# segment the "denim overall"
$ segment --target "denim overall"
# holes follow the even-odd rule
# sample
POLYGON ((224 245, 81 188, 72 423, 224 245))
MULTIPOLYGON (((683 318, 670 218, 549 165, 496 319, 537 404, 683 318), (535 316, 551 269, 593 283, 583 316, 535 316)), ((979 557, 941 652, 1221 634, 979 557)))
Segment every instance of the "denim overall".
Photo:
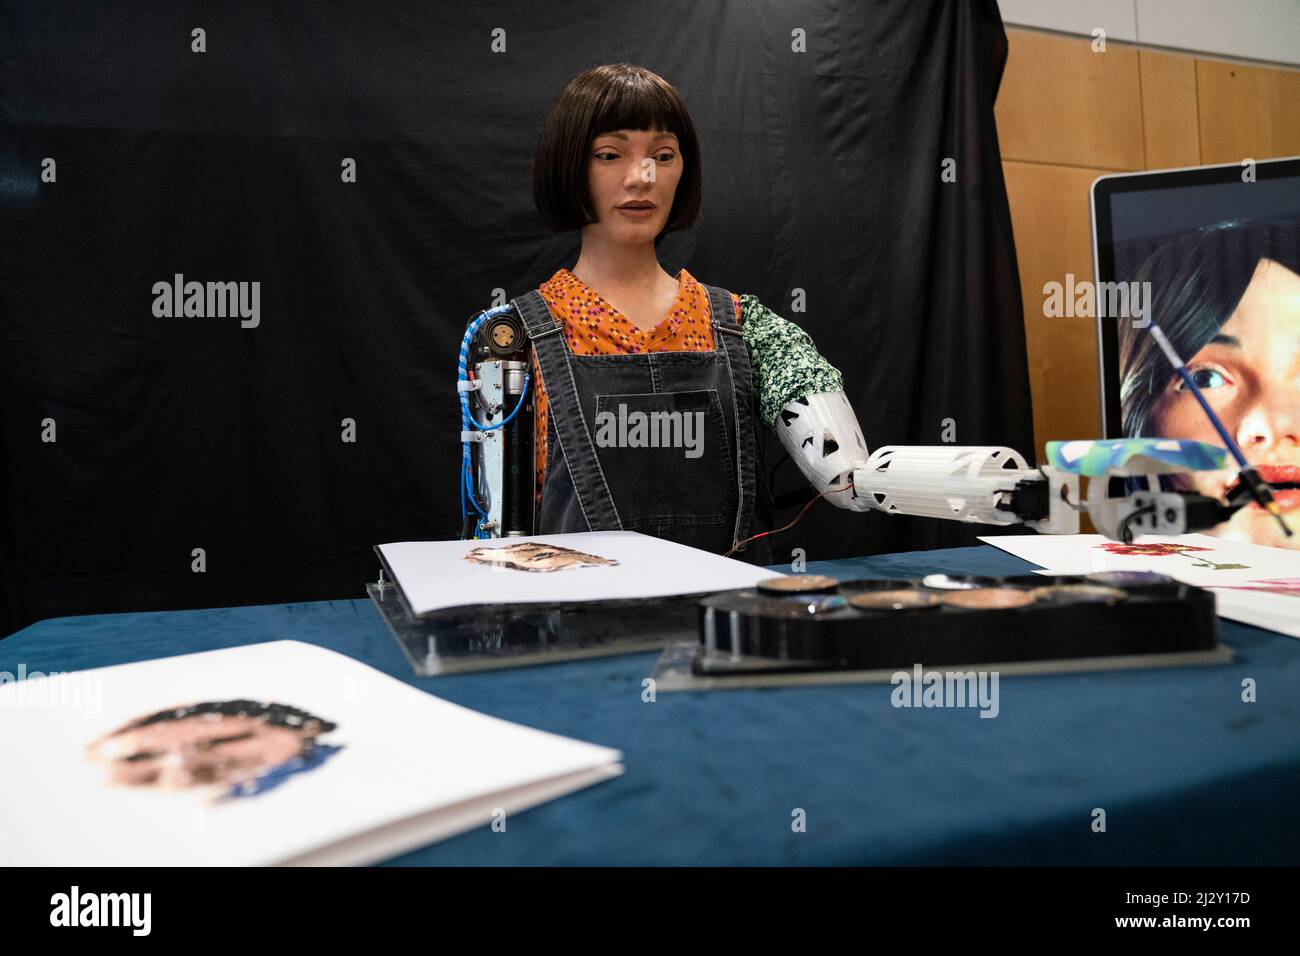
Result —
MULTIPOLYGON (((771 528, 771 498, 756 457, 756 422, 751 367, 729 292, 707 285, 715 349, 710 352, 678 351, 591 355, 573 355, 541 294, 535 289, 512 301, 532 343, 549 402, 548 463, 535 526, 537 534, 614 530, 632 530, 720 554, 748 536, 771 528), (602 412, 635 420, 635 413, 676 412, 695 417, 699 457, 688 457, 684 447, 627 447, 625 443, 598 442, 597 415, 602 412)), ((772 563, 767 540, 761 538, 733 556, 757 565, 772 563)))

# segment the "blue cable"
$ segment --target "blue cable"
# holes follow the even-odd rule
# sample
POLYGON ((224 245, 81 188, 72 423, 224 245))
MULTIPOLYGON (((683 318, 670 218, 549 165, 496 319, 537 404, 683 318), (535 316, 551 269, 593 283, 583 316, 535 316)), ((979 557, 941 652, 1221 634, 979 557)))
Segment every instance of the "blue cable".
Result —
POLYGON ((491 431, 502 427, 511 421, 522 406, 527 393, 530 380, 530 374, 526 373, 524 379, 521 393, 516 405, 509 415, 500 422, 494 425, 490 425, 486 426, 478 424, 476 420, 472 420, 471 424, 480 431, 491 431))
MULTIPOLYGON (((469 323, 463 336, 458 359, 458 381, 468 381, 467 371, 469 343, 487 317, 486 313, 481 313, 469 323)), ((466 512, 466 494, 467 488, 466 471, 469 467, 469 448, 467 442, 462 441, 461 473, 457 479, 460 493, 460 513, 463 517, 466 512)), ((458 399, 461 405, 461 415, 462 431, 466 431, 465 422, 468 415, 468 408, 465 392, 458 392, 458 399)), ((482 514, 475 501, 475 508, 482 514)))
MULTIPOLYGON (((478 504, 472 486, 472 454, 469 450, 469 442, 463 442, 463 450, 462 461, 465 481, 462 485, 462 514, 464 514, 464 501, 467 492, 470 500, 481 519, 487 518, 486 514, 478 504)), ((500 422, 494 425, 486 426, 481 425, 471 417, 470 424, 479 431, 491 431, 502 427, 514 418, 524 403, 530 381, 530 375, 526 372, 520 396, 513 410, 500 422)), ((480 534, 482 519, 476 525, 475 537, 485 539, 491 536, 485 533, 480 534)))
MULTIPOLYGON (((483 521, 488 515, 477 502, 472 485, 472 455, 469 442, 462 440, 462 479, 459 483, 461 500, 461 515, 466 514, 466 497, 479 516, 475 530, 475 539, 486 537, 482 532, 483 521)), ((461 343, 458 360, 458 382, 469 382, 468 369, 470 344, 483 323, 493 317, 509 311, 512 307, 508 304, 480 312, 468 325, 461 343)), ((461 410, 461 431, 467 432, 473 429, 481 431, 491 431, 503 426, 513 419, 524 403, 529 383, 529 377, 526 373, 520 398, 515 407, 507 417, 495 425, 482 426, 473 417, 469 409, 469 392, 458 389, 461 410)))
MULTIPOLYGON (((468 325, 462 339, 458 359, 458 382, 468 382, 468 360, 470 343, 482 324, 490 318, 492 314, 499 314, 500 309, 480 312, 468 325)), ((471 453, 468 442, 462 441, 461 475, 459 480, 461 499, 461 515, 466 513, 465 502, 467 496, 482 520, 487 514, 479 506, 470 487, 469 476, 471 468, 471 453)), ((458 397, 461 407, 461 432, 470 430, 471 416, 469 412, 467 392, 458 390, 458 397)), ((479 537, 480 520, 476 525, 475 538, 479 537)))

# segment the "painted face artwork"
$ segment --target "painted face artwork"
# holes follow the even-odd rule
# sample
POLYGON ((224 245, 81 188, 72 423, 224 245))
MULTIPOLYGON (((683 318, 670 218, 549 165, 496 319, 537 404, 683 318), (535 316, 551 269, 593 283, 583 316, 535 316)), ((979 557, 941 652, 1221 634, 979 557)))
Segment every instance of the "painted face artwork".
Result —
MULTIPOLYGON (((1300 275, 1276 262, 1263 258, 1231 316, 1211 342, 1187 360, 1188 369, 1198 387, 1240 445, 1246 457, 1275 489, 1275 497, 1295 534, 1287 539, 1273 517, 1252 503, 1212 533, 1229 540, 1300 549, 1300 275)), ((1171 381, 1155 406, 1152 433, 1171 438, 1190 438, 1221 445, 1216 432, 1181 381, 1171 381)), ((1236 479, 1235 470, 1192 473, 1190 482, 1199 492, 1223 499, 1236 479)))
POLYGON ((503 547, 485 547, 475 548, 463 557, 470 562, 522 571, 547 572, 574 568, 618 565, 618 561, 589 554, 560 546, 531 542, 521 542, 503 547))
POLYGON ((170 790, 201 789, 217 801, 261 794, 284 782, 289 776, 316 768, 342 748, 318 742, 318 737, 335 729, 337 725, 287 705, 241 700, 207 702, 160 711, 132 721, 92 742, 87 749, 88 758, 105 766, 109 784, 145 789, 170 790))

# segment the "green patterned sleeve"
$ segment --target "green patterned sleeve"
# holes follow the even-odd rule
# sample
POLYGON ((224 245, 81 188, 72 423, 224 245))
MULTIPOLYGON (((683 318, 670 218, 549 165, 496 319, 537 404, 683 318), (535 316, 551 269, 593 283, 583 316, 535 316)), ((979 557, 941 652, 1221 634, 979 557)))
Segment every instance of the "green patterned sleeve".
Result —
POLYGON ((843 375, 819 354, 811 338, 803 329, 767 308, 753 295, 741 295, 741 332, 749 350, 761 418, 767 426, 775 423, 782 408, 789 403, 817 392, 843 390, 843 375))

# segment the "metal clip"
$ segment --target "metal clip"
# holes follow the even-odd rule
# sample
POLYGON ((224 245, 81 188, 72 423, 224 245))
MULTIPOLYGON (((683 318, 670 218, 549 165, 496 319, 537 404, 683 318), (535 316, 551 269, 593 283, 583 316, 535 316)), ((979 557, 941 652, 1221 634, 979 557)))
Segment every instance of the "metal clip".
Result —
POLYGON ((530 340, 535 341, 546 336, 557 333, 562 331, 562 327, 558 324, 553 324, 551 328, 545 331, 539 333, 535 333, 530 329, 528 333, 530 340))

